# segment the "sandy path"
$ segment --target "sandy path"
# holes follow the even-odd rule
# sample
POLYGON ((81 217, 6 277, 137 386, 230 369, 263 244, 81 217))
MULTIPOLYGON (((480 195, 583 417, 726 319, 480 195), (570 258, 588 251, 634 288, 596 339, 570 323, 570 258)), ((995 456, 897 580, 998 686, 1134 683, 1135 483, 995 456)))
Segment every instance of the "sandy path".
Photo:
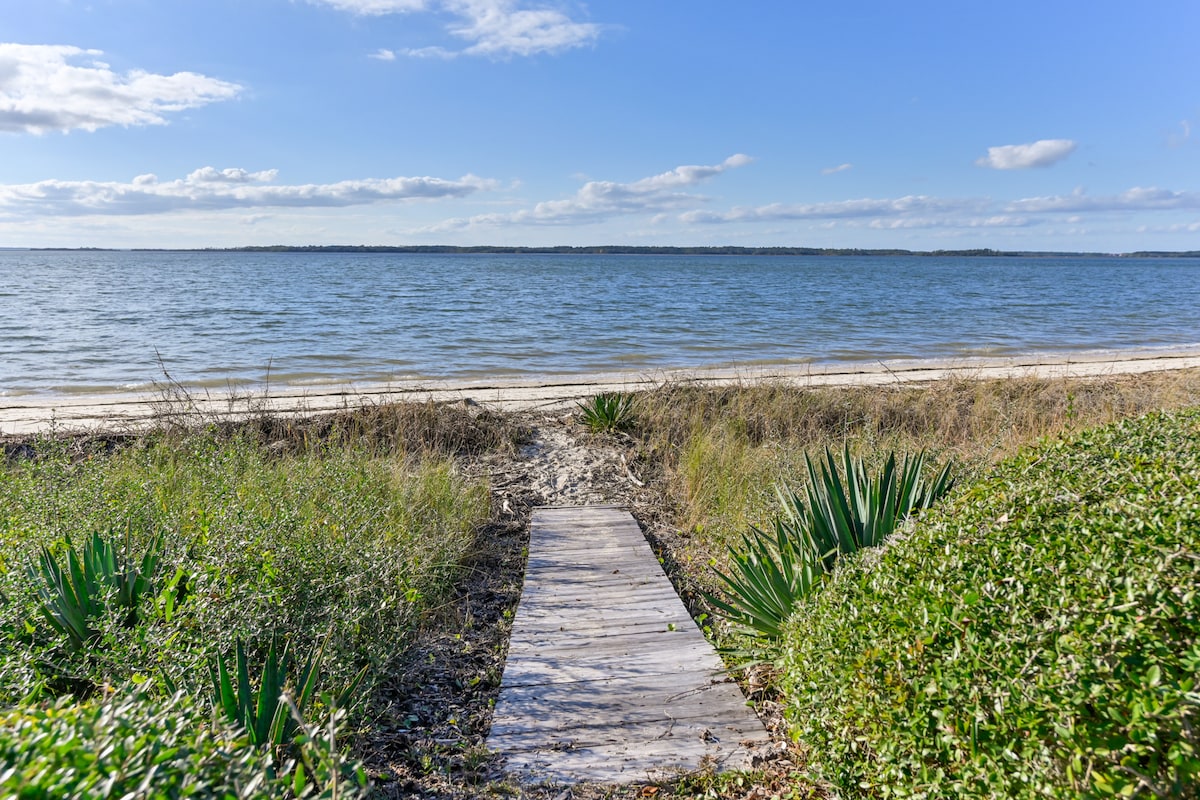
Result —
MULTIPOLYGON (((578 400, 603 391, 633 391, 649 388, 671 379, 715 385, 770 380, 813 386, 836 386, 926 382, 951 377, 982 378, 1025 377, 1094 377, 1200 367, 1200 349, 1184 351, 1113 352, 1096 354, 1048 355, 1025 358, 872 362, 810 365, 777 365, 559 377, 546 379, 402 383, 366 386, 337 385, 298 389, 291 387, 265 395, 198 392, 189 398, 190 409, 175 403, 173 413, 182 410, 193 415, 248 415, 258 413, 309 413, 398 401, 453 400, 468 399, 496 410, 551 410, 571 407, 578 400)), ((152 394, 85 395, 0 397, 0 435, 22 435, 57 428, 66 430, 135 427, 146 422, 162 411, 162 397, 152 394)))

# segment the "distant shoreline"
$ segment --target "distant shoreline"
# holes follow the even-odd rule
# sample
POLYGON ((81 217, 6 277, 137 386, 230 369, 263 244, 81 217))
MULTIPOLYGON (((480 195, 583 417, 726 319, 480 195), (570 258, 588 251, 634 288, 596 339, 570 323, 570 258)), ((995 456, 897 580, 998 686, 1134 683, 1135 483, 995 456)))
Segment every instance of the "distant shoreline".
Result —
MULTIPOLYGON (((195 417, 248 416, 267 412, 289 415, 312 414, 393 402, 464 402, 497 410, 570 410, 580 400, 601 392, 647 390, 668 381, 713 386, 775 381, 801 386, 917 385, 945 379, 1064 378, 1092 378, 1200 368, 1200 348, 1164 352, 1153 350, 1093 352, 1086 354, 1049 353, 1022 357, 912 360, 660 370, 646 372, 562 375, 520 379, 466 379, 450 381, 401 381, 385 384, 331 384, 303 388, 289 387, 264 394, 253 390, 234 393, 197 390, 185 402, 171 401, 172 414, 184 413, 195 417)), ((0 437, 30 435, 55 429, 61 431, 135 428, 150 421, 166 402, 160 394, 136 393, 43 397, 0 397, 0 437)))
POLYGON ((530 255, 607 255, 770 256, 826 256, 830 257, 861 256, 946 257, 1079 258, 1200 258, 1200 250, 1180 251, 1139 251, 1124 253, 1050 251, 1004 251, 988 249, 918 251, 899 249, 709 246, 552 246, 548 247, 417 245, 391 246, 359 245, 274 245, 221 248, 122 248, 0 247, 0 252, 153 252, 180 253, 300 253, 467 254, 530 255))

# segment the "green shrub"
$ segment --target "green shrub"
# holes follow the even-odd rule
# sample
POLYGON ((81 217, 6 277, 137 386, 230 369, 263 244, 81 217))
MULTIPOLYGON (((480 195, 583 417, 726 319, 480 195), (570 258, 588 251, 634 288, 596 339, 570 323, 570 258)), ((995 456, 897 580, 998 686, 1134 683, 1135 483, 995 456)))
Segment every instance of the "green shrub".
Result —
MULTIPOLYGON (((190 692, 207 692, 206 662, 212 650, 231 650, 239 637, 259 655, 276 635, 302 642, 327 641, 324 664, 334 681, 346 682, 366 664, 382 665, 396 656, 423 611, 440 603, 490 506, 486 484, 464 478, 450 462, 436 458, 418 463, 379 458, 351 447, 280 453, 255 442, 198 433, 180 440, 152 439, 113 453, 81 457, 56 441, 38 445, 39 458, 0 468, 0 651, 0 702, 18 700, 38 691, 84 693, 95 687, 163 673, 190 692), (110 601, 117 593, 97 587, 86 597, 106 598, 105 608, 89 607, 75 635, 95 645, 77 652, 52 650, 62 637, 39 607, 50 600, 37 590, 51 586, 41 574, 30 576, 28 566, 47 547, 58 548, 63 539, 123 530, 129 554, 160 553, 160 562, 186 571, 189 601, 168 610, 165 592, 172 571, 162 567, 155 602, 141 602, 142 620, 132 626, 110 601)), ((65 597, 72 593, 70 560, 57 553, 65 597)), ((132 574, 122 561, 113 574, 132 574)))
POLYGON ((347 716, 348 694, 321 694, 318 686, 374 686, 403 652, 416 625, 446 597, 490 505, 486 483, 465 478, 448 459, 396 460, 353 445, 287 451, 250 439, 199 431, 177 438, 148 437, 111 452, 53 439, 35 444, 36 458, 0 464, 0 709, 0 796, 42 797, 268 797, 320 795, 346 783, 339 728, 367 723, 347 716), (227 653, 236 647, 244 652, 218 664, 234 694, 237 723, 213 719, 208 668, 213 651, 227 653), (320 655, 298 665, 272 646, 279 639, 324 643, 320 655), (267 738, 287 746, 256 746, 260 720, 267 720, 267 738), (260 662, 268 679, 251 686, 249 662, 260 662), (108 540, 112 530, 124 531, 123 549, 108 540), (82 548, 61 544, 70 536, 85 537, 82 548), (187 602, 177 602, 186 583, 187 602))
MULTIPOLYGON (((242 731, 213 721, 207 711, 195 705, 185 694, 159 701, 137 692, 110 696, 101 701, 76 704, 65 698, 55 703, 0 710, 0 796, 28 798, 237 798, 256 800, 285 797, 292 793, 293 783, 272 776, 277 771, 273 753, 249 746, 242 731)), ((349 798, 364 796, 365 778, 354 765, 343 765, 325 756, 322 773, 328 776, 331 768, 339 771, 338 797, 349 798)), ((321 793, 314 785, 301 787, 299 796, 317 796, 321 793)))
POLYGON ((1007 462, 986 479, 918 523, 912 535, 889 546, 875 564, 852 559, 793 616, 783 642, 784 686, 794 733, 809 749, 810 760, 844 797, 904 796, 935 798, 1127 796, 1197 797, 1200 784, 1200 480, 1200 410, 1148 416, 1038 447, 1007 462))

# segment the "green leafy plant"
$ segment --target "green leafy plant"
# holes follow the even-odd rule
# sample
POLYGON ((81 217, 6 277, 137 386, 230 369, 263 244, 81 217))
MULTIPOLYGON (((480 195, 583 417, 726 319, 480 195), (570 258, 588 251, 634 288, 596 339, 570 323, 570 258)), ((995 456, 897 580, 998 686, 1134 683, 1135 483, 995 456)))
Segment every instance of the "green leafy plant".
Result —
POLYGON ((720 614, 742 626, 747 633, 773 640, 782 636, 782 627, 798 600, 808 595, 819 582, 825 571, 821 561, 812 551, 795 538, 781 519, 775 519, 773 535, 751 526, 750 533, 742 535, 741 548, 729 546, 733 568, 730 574, 717 571, 731 598, 729 602, 710 594, 706 597, 720 614))
POLYGON ((850 563, 788 621, 779 664, 793 736, 810 748, 808 767, 840 797, 1007 798, 1200 797, 1200 408, 1154 415, 1041 443, 998 466, 887 548, 876 565, 850 563))
POLYGON ((930 506, 952 486, 951 463, 947 463, 930 483, 924 480, 925 453, 897 461, 894 453, 889 454, 880 472, 873 476, 859 459, 853 459, 846 447, 841 473, 829 449, 820 468, 805 454, 810 479, 805 497, 777 486, 777 493, 784 512, 774 518, 772 535, 751 526, 749 535, 742 534, 741 547, 729 546, 733 568, 730 573, 714 570, 727 591, 728 601, 710 594, 707 599, 721 615, 740 626, 747 634, 777 641, 795 605, 819 586, 824 575, 833 570, 839 557, 880 544, 907 515, 930 506))
POLYGON ((633 423, 633 395, 620 392, 603 392, 597 394, 587 401, 578 402, 584 422, 593 433, 625 430, 633 423))
POLYGON ((826 449, 824 462, 816 465, 806 452, 805 459, 809 480, 803 495, 777 486, 777 493, 789 527, 822 559, 826 570, 832 570, 838 557, 880 544, 911 513, 928 508, 952 487, 952 462, 947 462, 931 482, 925 480, 925 452, 905 457, 897 464, 896 453, 890 453, 879 473, 872 475, 861 459, 852 458, 847 445, 844 449, 840 472, 833 453, 826 449))
POLYGON ((323 650, 318 647, 293 674, 297 662, 293 658, 289 640, 280 650, 276 640, 272 640, 256 686, 250 683, 250 666, 243 642, 238 639, 232 665, 220 653, 209 667, 215 709, 222 718, 244 730, 251 745, 282 755, 285 751, 293 755, 277 774, 289 775, 293 792, 300 797, 309 786, 337 786, 340 772, 334 733, 353 704, 355 695, 366 673, 365 667, 340 691, 322 693, 321 698, 329 710, 328 736, 321 735, 306 719, 316 694, 323 650))
MULTIPOLYGON (((119 553, 116 546, 96 532, 78 552, 70 540, 65 543, 65 565, 60 565, 50 548, 43 547, 29 572, 36 583, 40 610, 53 628, 66 636, 73 649, 81 647, 97 635, 91 623, 102 616, 110 606, 126 612, 123 622, 129 628, 137 623, 139 605, 143 597, 153 593, 155 573, 161 559, 162 539, 158 535, 152 540, 139 563, 129 557, 127 544, 125 554, 119 553)), ((172 597, 163 599, 162 609, 169 616, 174 610, 177 595, 186 585, 182 571, 177 571, 170 583, 172 597)))
MULTIPOLYGON (((214 695, 214 706, 224 718, 245 728, 252 745, 279 747, 291 743, 300 729, 303 717, 316 693, 322 650, 316 649, 293 674, 295 663, 289 641, 280 649, 274 640, 269 646, 257 686, 250 683, 250 665, 243 643, 238 639, 232 665, 223 655, 218 654, 215 664, 209 666, 214 695), (296 708, 296 714, 290 713, 289 702, 296 708)), ((348 708, 366 672, 365 667, 340 691, 330 695, 333 705, 343 709, 348 708)))

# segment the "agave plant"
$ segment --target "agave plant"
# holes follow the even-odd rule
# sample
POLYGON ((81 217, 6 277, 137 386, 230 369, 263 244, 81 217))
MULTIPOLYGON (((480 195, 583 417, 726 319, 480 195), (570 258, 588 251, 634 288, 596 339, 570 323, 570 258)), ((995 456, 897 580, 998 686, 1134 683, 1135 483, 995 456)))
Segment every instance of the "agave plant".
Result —
POLYGON ((952 487, 952 463, 947 463, 930 483, 925 481, 925 453, 903 458, 898 467, 895 454, 889 454, 879 475, 871 475, 860 459, 851 459, 848 447, 844 449, 842 472, 828 449, 820 468, 805 454, 810 481, 803 496, 777 486, 782 512, 773 519, 773 536, 751 526, 751 536, 743 535, 741 550, 730 547, 733 573, 715 572, 727 588, 728 601, 708 595, 716 611, 752 635, 771 640, 780 638, 783 626, 796 604, 819 586, 824 575, 834 569, 839 557, 880 544, 907 515, 932 505, 952 487))
POLYGON ((623 430, 633 423, 633 395, 619 392, 603 392, 595 395, 588 401, 581 401, 577 404, 580 409, 583 420, 592 432, 610 432, 623 430))
POLYGON ((782 634, 782 626, 799 600, 809 594, 824 576, 823 563, 803 542, 795 537, 782 519, 776 518, 773 535, 751 526, 749 535, 743 534, 740 549, 730 546, 729 551, 734 567, 732 574, 715 571, 725 585, 730 601, 726 601, 711 594, 705 596, 721 615, 741 626, 747 634, 777 640, 782 634))
POLYGON ((787 522, 821 558, 827 570, 832 569, 838 557, 880 544, 902 520, 914 512, 927 508, 952 487, 952 463, 948 462, 930 483, 924 479, 926 453, 904 457, 897 467, 896 453, 890 453, 879 474, 871 475, 861 459, 853 459, 846 445, 840 474, 833 454, 827 448, 824 462, 817 466, 806 452, 805 459, 809 480, 804 496, 781 487, 776 489, 787 522))
MULTIPOLYGON (((42 548, 35 564, 30 566, 29 573, 36 583, 42 613, 53 628, 66 636, 73 649, 81 647, 98 634, 90 624, 103 615, 110 605, 125 611, 124 625, 133 626, 138 622, 138 608, 143 597, 153 593, 153 579, 161 558, 162 542, 161 535, 153 538, 139 563, 118 552, 116 546, 95 532, 78 553, 70 540, 66 542, 65 566, 61 566, 49 548, 42 548)), ((177 572, 171 587, 180 585, 182 574, 177 572)))
MULTIPOLYGON (((232 664, 221 654, 217 655, 215 664, 209 664, 215 709, 229 721, 242 727, 254 746, 281 747, 293 743, 301 726, 304 713, 315 695, 323 650, 315 649, 293 675, 295 664, 288 641, 280 651, 275 640, 270 644, 256 687, 250 683, 250 666, 243 643, 238 639, 232 664), (290 706, 296 707, 294 715, 290 706)), ((365 667, 340 691, 329 697, 333 706, 344 709, 348 707, 366 672, 365 667)))

